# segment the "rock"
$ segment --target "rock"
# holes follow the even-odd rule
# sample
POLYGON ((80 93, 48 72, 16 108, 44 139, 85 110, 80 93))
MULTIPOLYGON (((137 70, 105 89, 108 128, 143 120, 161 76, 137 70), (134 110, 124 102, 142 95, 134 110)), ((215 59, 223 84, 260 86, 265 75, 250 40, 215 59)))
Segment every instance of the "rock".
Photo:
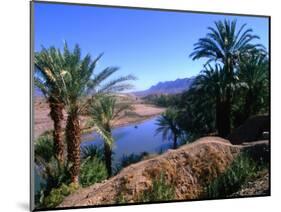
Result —
POLYGON ((256 140, 269 139, 264 136, 268 136, 270 121, 269 116, 267 115, 261 115, 259 116, 255 116, 250 118, 242 125, 236 129, 229 135, 229 139, 231 143, 237 145, 241 144, 245 142, 258 141, 256 140))
POLYGON ((117 175, 104 182, 85 188, 80 189, 66 198, 58 207, 70 207, 96 205, 116 204, 121 193, 124 202, 136 202, 141 194, 147 191, 151 188, 153 180, 157 178, 162 173, 166 182, 175 187, 175 199, 179 200, 200 198, 203 192, 203 188, 220 174, 224 172, 244 146, 231 145, 227 140, 217 137, 206 137, 198 140, 191 144, 184 145, 178 149, 169 151, 159 156, 136 163, 124 169, 117 175))

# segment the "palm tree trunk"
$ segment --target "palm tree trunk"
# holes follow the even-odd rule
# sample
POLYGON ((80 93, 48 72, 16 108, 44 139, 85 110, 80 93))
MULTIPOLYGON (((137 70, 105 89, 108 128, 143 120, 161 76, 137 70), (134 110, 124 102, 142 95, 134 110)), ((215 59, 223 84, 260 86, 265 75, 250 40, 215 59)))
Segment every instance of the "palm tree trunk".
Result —
POLYGON ((108 175, 109 178, 112 174, 112 152, 111 148, 109 144, 105 142, 104 145, 104 151, 105 159, 106 167, 108 175))
POLYGON ((68 115, 66 127, 66 136, 68 155, 68 161, 71 165, 70 172, 71 177, 71 181, 76 184, 80 183, 79 182, 80 164, 80 136, 81 132, 80 128, 79 119, 77 111, 77 109, 72 110, 68 115))
POLYGON ((251 88, 247 93, 246 95, 244 107, 244 115, 243 113, 244 117, 243 122, 251 116, 253 112, 252 106, 253 102, 253 94, 251 88))
POLYGON ((62 164, 64 163, 64 150, 63 131, 62 125, 63 115, 63 111, 64 105, 61 103, 52 102, 52 100, 51 99, 49 104, 50 108, 50 114, 52 121, 53 119, 54 129, 53 133, 54 143, 54 150, 55 156, 61 165, 62 164))
MULTIPOLYGON (((221 106, 221 110, 220 108, 221 114, 220 121, 221 127, 221 131, 220 129, 219 135, 225 138, 230 134, 231 126, 231 89, 229 85, 226 89, 226 96, 225 100, 222 101, 221 106)), ((232 60, 229 58, 228 57, 225 64, 225 68, 227 73, 227 79, 226 79, 228 84, 232 82, 233 78, 233 69, 232 60)))
POLYGON ((174 135, 173 148, 174 149, 178 148, 177 147, 177 137, 178 136, 174 135))
POLYGON ((222 102, 221 102, 218 107, 218 119, 217 123, 218 127, 218 133, 221 137, 225 138, 229 135, 230 131, 230 105, 228 101, 227 100, 222 102))
MULTIPOLYGON (((104 142, 104 152, 106 167, 108 175, 108 177, 111 177, 112 173, 112 150, 110 144, 106 142, 104 142)), ((111 134, 111 128, 109 122, 105 127, 106 131, 110 134, 111 134)))
POLYGON ((222 112, 221 109, 222 111, 221 106, 221 102, 219 97, 217 97, 216 102, 216 126, 218 133, 219 136, 223 135, 222 134, 222 126, 221 121, 222 123, 221 116, 222 112))

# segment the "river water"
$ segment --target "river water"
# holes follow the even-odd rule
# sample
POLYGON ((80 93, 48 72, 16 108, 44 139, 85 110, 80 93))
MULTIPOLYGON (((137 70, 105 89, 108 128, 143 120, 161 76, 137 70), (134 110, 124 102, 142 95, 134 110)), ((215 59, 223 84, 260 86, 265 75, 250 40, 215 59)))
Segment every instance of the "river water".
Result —
MULTIPOLYGON (((152 118, 144 121, 140 123, 135 124, 131 124, 126 126, 116 128, 112 131, 114 139, 113 154, 112 160, 113 166, 119 162, 122 156, 126 155, 135 154, 139 154, 143 152, 152 153, 157 153, 160 151, 165 151, 170 148, 171 148, 172 142, 168 141, 163 141, 161 134, 155 134, 156 130, 158 127, 156 123, 157 116, 152 118)), ((84 135, 84 137, 91 141, 88 141, 82 143, 81 147, 89 145, 99 145, 97 146, 103 145, 103 140, 95 133, 89 134, 84 135), (93 138, 92 140, 88 137, 93 138)))

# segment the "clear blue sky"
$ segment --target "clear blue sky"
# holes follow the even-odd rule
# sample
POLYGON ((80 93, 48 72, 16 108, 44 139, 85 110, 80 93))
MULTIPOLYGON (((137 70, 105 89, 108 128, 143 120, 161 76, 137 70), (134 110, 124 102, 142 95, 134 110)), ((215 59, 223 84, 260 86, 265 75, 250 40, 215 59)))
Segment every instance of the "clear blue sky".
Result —
POLYGON ((139 78, 134 82, 135 86, 135 90, 142 90, 146 89, 160 81, 174 80, 178 78, 190 77, 198 74, 202 68, 203 60, 192 61, 189 55, 193 50, 193 44, 200 38, 205 36, 207 32, 207 26, 214 26, 214 21, 228 19, 237 19, 238 27, 245 23, 261 38, 258 42, 268 48, 268 19, 264 18, 189 13, 170 12, 143 10, 112 8, 105 8, 89 6, 35 3, 34 12, 35 51, 40 51, 41 45, 48 47, 53 45, 57 47, 62 48, 64 39, 72 48, 76 42, 79 44, 84 55, 89 53, 95 58, 99 53, 104 52, 104 55, 97 68, 97 72, 108 66, 116 66, 120 67, 120 72, 115 76, 122 75, 133 74, 139 78))

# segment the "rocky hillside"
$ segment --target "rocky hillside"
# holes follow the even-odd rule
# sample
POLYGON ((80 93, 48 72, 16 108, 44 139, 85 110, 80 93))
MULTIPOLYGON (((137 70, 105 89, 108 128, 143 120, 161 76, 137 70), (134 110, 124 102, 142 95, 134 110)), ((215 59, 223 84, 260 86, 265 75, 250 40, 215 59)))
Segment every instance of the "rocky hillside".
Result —
POLYGON ((96 205, 103 204, 114 204, 118 202, 118 197, 122 196, 123 201, 128 202, 137 202, 140 195, 151 188, 153 180, 157 178, 162 172, 166 182, 175 186, 175 199, 179 200, 200 198, 204 187, 207 184, 223 172, 231 163, 235 157, 240 151, 243 146, 237 146, 231 145, 228 141, 218 137, 206 137, 196 141, 191 144, 185 145, 176 150, 170 150, 162 155, 137 163, 126 168, 117 175, 104 182, 86 188, 80 189, 75 193, 67 197, 59 207, 96 205))

